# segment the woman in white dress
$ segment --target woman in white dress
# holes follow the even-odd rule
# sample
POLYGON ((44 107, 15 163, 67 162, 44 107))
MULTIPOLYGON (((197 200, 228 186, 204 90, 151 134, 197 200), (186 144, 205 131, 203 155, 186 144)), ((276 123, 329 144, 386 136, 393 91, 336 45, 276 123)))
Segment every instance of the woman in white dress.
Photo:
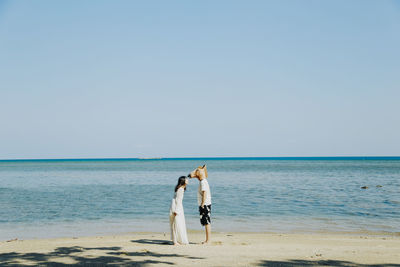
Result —
POLYGON ((184 244, 188 244, 188 241, 185 220, 184 211, 182 202, 184 194, 188 181, 185 176, 181 176, 178 180, 178 183, 175 188, 175 195, 172 201, 169 214, 170 218, 171 238, 174 245, 184 244))

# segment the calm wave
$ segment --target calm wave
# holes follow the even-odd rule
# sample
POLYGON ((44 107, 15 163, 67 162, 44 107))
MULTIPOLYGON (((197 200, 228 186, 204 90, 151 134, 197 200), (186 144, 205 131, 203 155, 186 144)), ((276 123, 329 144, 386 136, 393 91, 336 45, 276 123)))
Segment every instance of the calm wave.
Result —
MULTIPOLYGON (((213 200, 213 229, 221 231, 313 231, 320 230, 343 231, 357 231, 362 230, 400 232, 400 160, 396 158, 361 158, 345 159, 331 158, 319 159, 305 158, 223 159, 206 158, 202 159, 134 160, 67 160, 29 161, 0 161, 0 239, 85 235, 141 231, 168 231, 168 217, 169 205, 177 178, 186 174, 199 165, 207 163, 213 200), (368 189, 360 188, 368 185, 368 189)), ((196 195, 198 181, 192 179, 185 194, 184 206, 189 229, 201 229, 198 219, 196 195)))

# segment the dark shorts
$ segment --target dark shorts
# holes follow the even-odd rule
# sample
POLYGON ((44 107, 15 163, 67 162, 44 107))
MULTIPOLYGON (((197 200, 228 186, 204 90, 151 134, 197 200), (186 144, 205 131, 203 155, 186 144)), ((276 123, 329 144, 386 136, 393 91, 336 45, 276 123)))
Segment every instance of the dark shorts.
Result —
POLYGON ((211 205, 204 205, 204 207, 203 209, 200 205, 199 207, 200 219, 201 224, 204 226, 210 224, 211 224, 211 217, 210 219, 211 211, 211 205))

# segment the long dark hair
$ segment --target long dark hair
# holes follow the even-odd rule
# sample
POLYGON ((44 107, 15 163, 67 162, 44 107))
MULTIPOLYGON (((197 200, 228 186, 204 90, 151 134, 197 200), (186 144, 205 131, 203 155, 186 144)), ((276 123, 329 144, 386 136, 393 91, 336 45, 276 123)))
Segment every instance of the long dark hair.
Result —
MULTIPOLYGON (((182 176, 178 178, 178 182, 175 188, 175 193, 181 186, 185 185, 186 181, 186 176, 182 176)), ((186 187, 183 189, 186 190, 186 187)))

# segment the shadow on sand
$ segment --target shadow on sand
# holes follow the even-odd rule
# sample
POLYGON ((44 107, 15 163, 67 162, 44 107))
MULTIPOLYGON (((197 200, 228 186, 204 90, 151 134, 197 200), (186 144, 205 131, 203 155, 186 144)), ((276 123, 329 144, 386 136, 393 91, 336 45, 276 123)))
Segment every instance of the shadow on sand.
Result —
POLYGON ((139 239, 137 240, 131 240, 131 242, 142 244, 148 244, 165 245, 171 245, 173 244, 169 241, 165 240, 149 239, 139 239))
MULTIPOLYGON (((173 242, 164 240, 148 239, 140 239, 136 240, 131 240, 131 242, 136 243, 143 244, 147 244, 164 245, 172 245, 172 243, 173 242)), ((197 243, 189 242, 189 244, 199 244, 201 243, 197 243)))
POLYGON ((191 259, 202 259, 199 258, 176 254, 160 254, 146 250, 138 252, 126 252, 121 250, 121 247, 96 247, 92 248, 86 247, 75 246, 71 247, 62 247, 56 248, 53 252, 43 253, 16 253, 18 252, 4 253, 0 253, 0 266, 22 266, 26 265, 35 266, 101 266, 111 265, 120 266, 145 266, 148 264, 161 264, 174 265, 173 262, 161 260, 158 258, 174 258, 181 257, 191 259), (145 257, 148 259, 136 259, 133 257, 145 257), (69 263, 62 263, 63 259, 69 263), (99 256, 95 254, 104 254, 99 256), (90 253, 91 250, 95 253, 90 253))
POLYGON ((360 264, 346 261, 330 260, 317 260, 313 261, 303 260, 298 260, 292 259, 294 260, 280 261, 274 261, 264 260, 257 264, 254 265, 259 266, 265 267, 263 266, 274 267, 303 267, 314 266, 312 267, 321 266, 325 266, 348 267, 400 267, 400 264, 360 264))

